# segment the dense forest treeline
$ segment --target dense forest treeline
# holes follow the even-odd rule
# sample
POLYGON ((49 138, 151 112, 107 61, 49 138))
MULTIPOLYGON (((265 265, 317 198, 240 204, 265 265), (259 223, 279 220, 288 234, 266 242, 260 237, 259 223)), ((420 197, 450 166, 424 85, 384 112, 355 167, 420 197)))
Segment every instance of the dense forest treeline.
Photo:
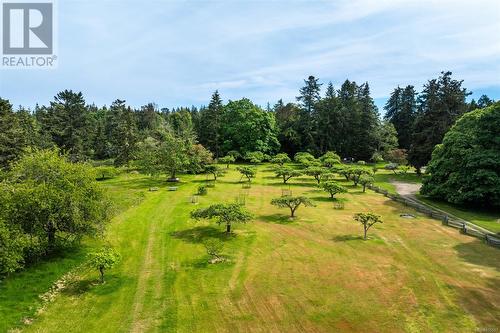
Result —
POLYGON ((383 159, 390 151, 398 149, 419 170, 429 162, 434 145, 441 143, 445 133, 461 115, 473 109, 486 107, 494 102, 485 95, 477 101, 466 102, 466 98, 470 93, 462 86, 463 82, 453 79, 451 72, 443 72, 438 78, 429 80, 419 94, 413 86, 395 88, 385 106, 385 114, 382 120, 370 94, 369 83, 360 84, 347 80, 337 89, 329 82, 322 93, 322 85, 317 78, 310 76, 299 91, 296 103, 284 103, 281 99, 272 107, 262 108, 246 98, 225 103, 217 91, 213 94, 209 106, 160 109, 152 102, 138 109, 133 109, 123 100, 116 99, 108 108, 87 104, 82 93, 66 90, 57 94, 48 106, 36 106, 33 111, 22 107, 15 111, 7 99, 0 99, 0 167, 5 168, 27 148, 47 148, 56 146, 69 155, 72 161, 113 159, 116 165, 125 165, 137 158, 141 142, 150 137, 158 137, 164 131, 187 134, 211 151, 216 158, 237 150, 241 156, 256 151, 271 155, 281 151, 293 156, 296 152, 305 151, 317 156, 329 151, 334 151, 344 158, 367 161, 383 159))

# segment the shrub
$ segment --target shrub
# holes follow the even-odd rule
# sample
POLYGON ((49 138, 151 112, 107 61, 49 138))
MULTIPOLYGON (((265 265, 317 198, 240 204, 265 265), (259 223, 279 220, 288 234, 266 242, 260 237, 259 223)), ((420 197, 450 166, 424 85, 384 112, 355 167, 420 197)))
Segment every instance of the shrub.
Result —
POLYGON ((197 194, 200 195, 206 195, 208 192, 208 190, 206 186, 204 185, 200 185, 199 187, 198 185, 197 194))

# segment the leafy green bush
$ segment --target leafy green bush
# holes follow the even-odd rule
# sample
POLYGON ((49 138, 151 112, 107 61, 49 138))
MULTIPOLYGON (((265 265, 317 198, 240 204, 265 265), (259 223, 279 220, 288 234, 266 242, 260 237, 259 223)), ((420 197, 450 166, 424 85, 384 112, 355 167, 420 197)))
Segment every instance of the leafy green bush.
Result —
POLYGON ((208 190, 206 186, 204 185, 200 185, 199 187, 198 185, 197 194, 200 195, 206 195, 208 192, 208 190))

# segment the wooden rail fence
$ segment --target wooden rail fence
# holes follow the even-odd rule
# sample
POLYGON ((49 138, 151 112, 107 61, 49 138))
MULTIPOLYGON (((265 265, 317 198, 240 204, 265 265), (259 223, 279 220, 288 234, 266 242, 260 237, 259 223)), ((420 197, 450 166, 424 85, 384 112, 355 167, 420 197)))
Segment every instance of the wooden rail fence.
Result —
POLYGON ((500 235, 497 235, 492 232, 463 220, 450 216, 446 214, 414 200, 409 199, 397 194, 388 193, 390 192, 374 185, 367 185, 368 188, 389 198, 394 201, 401 203, 429 216, 430 217, 441 221, 443 225, 459 229, 461 233, 476 237, 484 241, 489 245, 497 247, 500 247, 500 235))

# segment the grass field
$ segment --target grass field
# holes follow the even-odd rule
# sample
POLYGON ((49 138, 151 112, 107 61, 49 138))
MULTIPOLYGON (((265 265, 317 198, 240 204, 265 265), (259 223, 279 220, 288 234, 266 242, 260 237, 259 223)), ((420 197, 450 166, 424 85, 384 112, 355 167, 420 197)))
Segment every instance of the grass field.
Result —
MULTIPOLYGON (((294 178, 286 188, 314 199, 317 207, 299 208, 295 220, 288 219, 288 211, 270 205, 271 198, 280 196, 283 186, 268 170, 269 166, 262 165, 252 187, 243 190, 234 167, 194 206, 188 199, 206 176, 185 176, 177 191, 167 191, 165 182, 138 175, 127 175, 105 182, 120 205, 120 212, 108 227, 107 238, 122 254, 122 262, 109 272, 105 285, 96 284, 97 272, 85 272, 35 317, 31 325, 19 326, 27 332, 367 332, 472 332, 478 329, 500 329, 500 251, 418 214, 416 219, 405 219, 398 216, 408 209, 374 192, 362 193, 360 188, 349 187, 349 193, 338 196, 345 204, 344 210, 335 210, 327 194, 318 190, 312 177, 294 178), (255 216, 253 223, 234 225, 235 235, 228 237, 223 234, 223 228, 209 222, 196 222, 188 218, 190 210, 216 202, 231 202, 241 194, 247 194, 246 206, 255 216), (351 220, 353 213, 371 211, 381 215, 385 223, 371 228, 368 241, 361 240, 362 228, 351 220), (219 264, 208 264, 202 241, 208 237, 220 238, 225 244, 224 255, 230 260, 219 264), (152 185, 161 187, 157 193, 146 191, 152 185)), ((24 309, 37 303, 32 296, 46 285, 30 292, 25 302, 11 309, 5 303, 16 304, 26 292, 19 281, 30 282, 20 274, 8 279, 0 288, 3 296, 7 284, 11 295, 19 294, 18 299, 0 298, 0 307, 4 328, 18 315, 17 324, 33 310, 24 309)), ((71 260, 78 261, 79 255, 74 255, 71 260)), ((38 271, 32 268, 26 274, 38 271)))

